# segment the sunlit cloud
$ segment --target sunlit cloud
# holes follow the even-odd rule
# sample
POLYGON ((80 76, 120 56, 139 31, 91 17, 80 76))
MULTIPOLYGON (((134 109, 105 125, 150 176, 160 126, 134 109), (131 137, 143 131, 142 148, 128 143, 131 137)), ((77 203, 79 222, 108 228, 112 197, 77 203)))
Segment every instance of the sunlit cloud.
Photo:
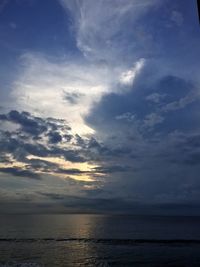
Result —
POLYGON ((139 73, 142 69, 144 67, 145 61, 144 59, 141 59, 135 63, 134 67, 122 73, 120 77, 120 83, 123 85, 127 85, 129 86, 133 84, 134 80, 139 73))
POLYGON ((111 92, 120 93, 126 92, 127 88, 122 89, 118 84, 119 80, 123 85, 129 85, 133 83, 135 78, 144 66, 144 59, 139 59, 131 70, 123 72, 121 67, 111 67, 107 65, 95 64, 79 62, 52 62, 43 56, 37 55, 25 54, 21 59, 23 67, 18 78, 13 84, 12 96, 13 100, 13 105, 22 110, 28 110, 32 112, 36 115, 50 116, 56 118, 62 118, 66 120, 72 128, 74 133, 85 134, 90 134, 94 133, 94 129, 93 129, 85 123, 84 118, 90 111, 93 106, 98 103, 103 95, 111 92), (68 101, 75 96, 76 96, 76 102, 68 101))
MULTIPOLYGON (((30 160, 32 159, 36 159, 43 160, 49 163, 57 164, 57 171, 51 170, 48 173, 52 175, 57 176, 63 179, 68 179, 69 176, 72 179, 80 181, 91 182, 95 180, 95 175, 97 172, 92 171, 99 166, 97 165, 86 162, 82 163, 73 163, 64 159, 60 157, 39 157, 31 155, 30 155, 26 158, 30 160)), ((102 174, 98 174, 99 176, 102 174)))

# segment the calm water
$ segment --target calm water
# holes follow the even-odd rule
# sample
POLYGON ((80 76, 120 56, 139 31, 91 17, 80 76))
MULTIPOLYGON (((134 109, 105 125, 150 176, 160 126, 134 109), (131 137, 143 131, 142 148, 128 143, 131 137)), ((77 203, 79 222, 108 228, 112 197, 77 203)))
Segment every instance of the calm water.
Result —
POLYGON ((88 266, 188 266, 200 266, 200 217, 134 216, 73 215, 10 215, 8 216, 0 216, 0 266, 88 266))

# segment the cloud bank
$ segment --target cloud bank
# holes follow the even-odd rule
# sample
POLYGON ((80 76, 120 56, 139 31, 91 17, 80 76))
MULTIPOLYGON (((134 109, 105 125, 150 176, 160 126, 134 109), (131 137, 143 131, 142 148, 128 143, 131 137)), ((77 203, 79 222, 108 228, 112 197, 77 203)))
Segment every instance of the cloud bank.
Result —
POLYGON ((194 19, 195 1, 167 1, 163 2, 155 0, 116 0, 114 5, 112 0, 59 0, 47 5, 34 0, 32 5, 26 6, 22 3, 5 1, 0 6, 0 12, 7 12, 8 19, 3 18, 0 33, 4 40, 0 44, 0 52, 5 58, 7 74, 2 80, 2 97, 0 101, 0 183, 2 187, 2 201, 15 203, 19 209, 28 200, 35 211, 38 207, 55 205, 54 211, 77 211, 103 212, 103 205, 108 212, 117 212, 117 207, 122 211, 131 212, 138 207, 161 207, 192 205, 199 205, 199 190, 200 186, 198 177, 200 156, 199 141, 200 132, 199 125, 199 64, 197 60, 199 53, 199 28, 198 21, 194 19), (31 15, 45 9, 43 23, 36 21, 34 26, 25 16, 26 27, 16 14, 9 18, 11 4, 19 13, 31 15), (15 34, 21 38, 15 37, 14 48, 11 40, 15 34), (9 65, 11 56, 14 67, 9 65), (8 34, 3 36, 2 29, 8 34), (40 35, 35 31, 36 25, 40 35), (23 26, 28 30, 25 34, 23 26))

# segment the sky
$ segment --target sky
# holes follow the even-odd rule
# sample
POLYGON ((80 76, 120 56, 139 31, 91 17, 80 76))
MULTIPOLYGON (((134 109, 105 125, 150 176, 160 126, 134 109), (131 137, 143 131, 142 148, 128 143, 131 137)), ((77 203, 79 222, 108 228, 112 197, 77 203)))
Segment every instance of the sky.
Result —
POLYGON ((195 214, 200 213, 200 79, 199 73, 200 63, 200 31, 196 0, 69 0, 0 0, 0 170, 0 211, 4 213, 148 213, 195 214))

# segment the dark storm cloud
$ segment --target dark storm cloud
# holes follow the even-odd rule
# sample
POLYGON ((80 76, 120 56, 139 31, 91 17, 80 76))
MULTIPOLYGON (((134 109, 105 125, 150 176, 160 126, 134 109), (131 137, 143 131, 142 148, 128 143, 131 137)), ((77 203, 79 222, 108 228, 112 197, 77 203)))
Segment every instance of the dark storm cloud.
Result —
POLYGON ((71 169, 63 169, 59 168, 57 171, 60 173, 71 175, 78 175, 86 173, 89 173, 86 171, 82 171, 78 169, 73 168, 71 169))
MULTIPOLYGON (((133 90, 128 93, 123 95, 111 94, 107 94, 93 110, 87 120, 94 125, 99 133, 102 131, 113 135, 113 137, 105 143, 99 141, 94 137, 85 139, 79 135, 72 135, 68 126, 65 121, 51 118, 44 119, 32 116, 31 113, 12 111, 7 114, 2 114, 0 118, 3 121, 7 120, 19 124, 20 128, 17 133, 4 133, 5 137, 3 142, 0 144, 4 152, 12 153, 14 158, 27 163, 27 156, 30 155, 41 157, 63 157, 67 160, 73 162, 81 162, 92 161, 96 163, 100 166, 90 171, 94 176, 100 173, 111 176, 115 173, 117 175, 134 171, 134 177, 136 169, 139 173, 150 168, 144 163, 149 154, 153 160, 156 154, 161 154, 158 148, 154 148, 153 141, 148 138, 154 138, 154 133, 160 132, 167 135, 167 133, 180 128, 176 121, 172 124, 171 112, 180 112, 179 124, 183 118, 183 112, 185 117, 185 111, 191 104, 191 100, 180 100, 187 97, 191 88, 194 90, 193 84, 175 76, 165 76, 150 84, 146 85, 139 80, 136 83, 133 90), (61 148, 60 143, 67 145, 68 141, 70 145, 70 149, 66 146, 61 148), (27 133, 29 140, 20 137, 27 133), (140 141, 135 133, 140 132, 140 141), (179 87, 178 91, 174 94, 175 87, 179 87), (36 137, 35 142, 29 142, 31 140, 36 137), (153 132, 147 135, 149 129, 153 132), (144 143, 147 137, 148 145, 144 143), (42 142, 47 137, 46 143, 42 142), (36 138, 40 137, 40 143, 36 138), (95 118, 91 117, 94 113, 95 118)), ((84 173, 78 169, 63 170, 56 166, 33 166, 30 161, 28 168, 32 171, 37 169, 47 173, 51 172, 72 175, 80 175, 84 173)), ((165 153, 169 159, 169 162, 173 160, 168 149, 165 153)), ((187 123, 182 126, 186 127, 187 123)))
MULTIPOLYGON (((20 131, 1 131, 0 146, 2 153, 6 154, 1 159, 2 163, 14 163, 15 160, 26 164, 23 170, 13 168, 2 168, 2 172, 6 172, 18 176, 25 176, 30 174, 30 178, 34 176, 34 172, 39 172, 53 174, 51 173, 67 175, 79 175, 86 174, 95 176, 99 174, 109 174, 129 171, 129 167, 125 166, 114 165, 102 167, 104 166, 94 168, 89 171, 82 171, 76 168, 64 169, 60 168, 58 164, 49 162, 47 160, 28 158, 30 155, 42 158, 49 157, 62 157, 71 162, 75 162, 98 161, 100 165, 103 164, 102 159, 106 157, 108 158, 112 158, 128 152, 126 148, 116 149, 108 148, 102 143, 100 143, 94 138, 85 139, 78 135, 70 135, 70 140, 67 141, 75 147, 68 150, 68 147, 61 147, 57 144, 62 140, 50 140, 50 138, 57 138, 57 128, 61 127, 63 122, 59 121, 59 126, 57 126, 56 121, 54 121, 55 131, 49 132, 39 139, 35 139, 31 133, 26 139, 23 135, 26 132, 25 125, 38 126, 38 124, 33 122, 32 119, 27 121, 26 116, 33 118, 28 112, 19 113, 14 111, 7 114, 1 114, 1 120, 7 120, 17 122, 24 127, 20 127, 20 131), (45 139, 46 144, 40 142, 47 137, 49 139, 45 139)), ((37 120, 48 126, 49 120, 45 121, 45 120, 37 117, 37 120)), ((51 118, 51 124, 54 122, 51 118)), ((37 173, 35 177, 38 177, 37 173)), ((51 126, 51 131, 53 127, 51 126)))
POLYGON ((31 116, 30 113, 26 112, 21 112, 21 113, 15 110, 11 110, 7 115, 3 114, 2 113, 0 119, 3 120, 9 121, 17 124, 21 126, 21 130, 24 132, 37 136, 47 131, 47 127, 42 119, 39 119, 41 118, 31 116))
POLYGON ((14 167, 2 168, 2 172, 6 172, 18 176, 25 176, 30 174, 32 178, 36 172, 51 174, 71 175, 71 176, 87 174, 96 177, 101 173, 106 175, 114 173, 126 172, 129 168, 129 166, 123 166, 112 164, 109 166, 104 164, 103 162, 106 158, 110 160, 119 156, 130 152, 130 150, 124 147, 110 147, 98 141, 94 137, 88 138, 84 138, 77 134, 73 135, 70 128, 64 120, 59 120, 52 118, 46 118, 48 119, 33 116, 27 112, 20 112, 13 110, 6 114, 1 114, 0 119, 2 123, 7 121, 19 126, 3 131, 4 123, 0 132, 0 148, 2 153, 1 162, 5 164, 9 163, 14 165, 15 162, 20 162, 25 164, 24 170, 17 169, 14 167), (99 167, 94 168, 89 171, 81 171, 80 169, 74 168, 64 169, 59 167, 59 164, 50 162, 44 159, 47 157, 54 157, 63 158, 68 161, 78 163, 86 162, 88 161, 98 163, 99 167), (29 156, 40 157, 40 159, 34 158, 29 158, 29 156))
POLYGON ((80 210, 87 210, 93 212, 97 211, 100 212, 110 211, 115 212, 121 210, 119 211, 126 210, 130 210, 131 204, 133 203, 130 203, 124 200, 125 199, 111 198, 106 199, 104 198, 88 198, 72 197, 66 199, 65 203, 62 204, 67 208, 73 208, 73 209, 77 207, 77 203, 79 203, 78 208, 79 206, 80 210))
POLYGON ((0 172, 6 173, 10 174, 14 176, 19 176, 29 178, 36 179, 36 180, 40 179, 40 175, 34 172, 28 171, 30 170, 25 170, 20 168, 14 167, 7 167, 3 168, 0 168, 0 172))
POLYGON ((108 142, 105 144, 102 142, 97 141, 94 137, 91 137, 85 144, 86 151, 89 156, 90 159, 91 157, 91 160, 94 156, 95 158, 96 159, 111 158, 115 159, 114 158, 120 157, 118 156, 128 155, 131 157, 132 150, 133 149, 127 146, 113 145, 111 141, 111 143, 108 142))
POLYGON ((187 155, 187 157, 184 161, 183 163, 185 164, 192 165, 199 165, 200 167, 200 151, 198 152, 194 153, 196 152, 189 154, 191 155, 187 155))
POLYGON ((19 127, 17 132, 18 134, 19 135, 26 134, 36 139, 40 139, 42 135, 44 135, 48 136, 50 144, 51 143, 57 143, 62 141, 62 136, 60 132, 62 130, 64 133, 64 139, 69 139, 68 134, 67 136, 68 132, 72 129, 66 124, 66 121, 59 119, 50 118, 46 118, 46 119, 34 116, 29 113, 24 111, 20 112, 19 112, 15 110, 11 110, 9 113, 5 114, 0 114, 0 120, 1 122, 8 121, 15 124, 19 127))
POLYGON ((50 132, 48 135, 50 143, 58 143, 62 141, 62 136, 57 132, 50 132))
POLYGON ((103 173, 107 174, 110 173, 123 172, 121 173, 125 172, 130 171, 130 167, 128 166, 121 166, 115 165, 117 166, 105 166, 97 167, 93 168, 94 171, 98 173, 103 173))
POLYGON ((50 193, 46 192, 39 192, 37 193, 43 196, 47 197, 54 200, 62 200, 67 196, 65 196, 62 194, 51 193, 49 192, 50 193))
POLYGON ((64 120, 62 120, 51 118, 46 118, 48 119, 33 116, 27 112, 20 112, 13 110, 6 114, 0 114, 1 127, 0 136, 1 164, 14 164, 14 162, 20 162, 25 164, 23 170, 12 166, 1 168, 0 172, 5 172, 17 176, 28 176, 31 178, 35 178, 39 177, 36 171, 44 173, 55 173, 73 175, 81 175, 83 172, 78 169, 62 169, 56 163, 52 163, 41 159, 46 157, 56 157, 63 158, 68 161, 79 163, 88 161, 89 153, 87 156, 87 142, 80 136, 71 134, 71 129, 64 120), (6 121, 18 126, 13 128, 3 129, 6 127, 4 123, 6 121), (40 157, 40 159, 29 158, 28 156, 40 157))
POLYGON ((75 137, 76 144, 81 147, 86 147, 86 142, 85 141, 80 135, 76 134, 75 137))
POLYGON ((3 131, 4 125, 1 126, 1 147, 9 152, 13 152, 18 148, 22 150, 23 149, 32 155, 45 157, 45 156, 62 154, 66 159, 68 158, 77 161, 80 159, 82 162, 82 159, 74 154, 72 150, 66 150, 58 147, 56 143, 60 143, 63 141, 70 141, 74 137, 70 132, 71 128, 66 124, 66 121, 60 119, 48 118, 45 119, 43 118, 33 116, 29 113, 24 111, 20 112, 13 110, 6 114, 0 114, 0 120, 2 123, 6 121, 16 124, 19 127, 15 130, 11 130, 3 131), (46 141, 46 145, 37 142, 37 140, 42 141, 46 138, 44 137, 48 137, 48 141, 46 141), (34 142, 30 142, 31 139, 34 142), (28 142, 24 142, 27 140, 28 142))
POLYGON ((88 123, 92 125, 97 130, 100 132, 107 132, 107 130, 112 128, 114 132, 122 131, 119 129, 124 129, 127 135, 128 130, 132 126, 144 136, 148 130, 157 132, 158 131, 165 133, 165 134, 177 129, 184 130, 191 127, 198 122, 199 118, 197 111, 197 107, 199 104, 200 99, 196 85, 192 81, 188 81, 180 77, 172 75, 164 76, 148 84, 143 81, 148 73, 148 66, 147 69, 139 78, 135 83, 133 89, 127 93, 122 95, 112 93, 104 96, 99 104, 93 107, 93 109, 86 119, 88 123), (191 114, 193 115, 191 120, 191 114))
POLYGON ((20 146, 21 144, 20 140, 15 139, 17 138, 12 137, 10 133, 4 132, 5 133, 0 132, 0 138, 1 138, 0 142, 0 146, 1 152, 8 153, 10 153, 14 155, 17 151, 18 147, 20 150, 21 148, 20 146))
POLYGON ((69 161, 74 162, 85 162, 88 160, 79 154, 82 152, 79 150, 75 150, 59 149, 55 148, 52 150, 52 154, 54 154, 58 156, 61 155, 63 155, 64 158, 69 161))
MULTIPOLYGON (((99 169, 108 173, 111 183, 107 185, 107 189, 114 193, 128 195, 134 197, 142 202, 167 202, 174 202, 200 201, 200 199, 197 193, 199 183, 198 178, 200 158, 199 119, 200 121, 199 108, 200 100, 198 87, 196 82, 176 75, 163 75, 152 78, 147 66, 127 93, 119 94, 111 93, 103 96, 99 104, 94 106, 86 120, 96 131, 109 148, 103 155, 110 165, 126 166, 129 167, 121 172, 114 172, 114 168, 110 173, 105 167, 109 165, 104 163, 99 169), (117 179, 117 189, 115 179, 117 179)), ((98 151, 100 156, 101 144, 94 144, 94 150, 98 151)))
POLYGON ((8 138, 1 140, 0 145, 1 150, 6 153, 12 153, 14 157, 21 160, 27 156, 27 155, 31 155, 41 157, 53 157, 58 156, 58 157, 62 156, 67 160, 73 162, 85 162, 86 160, 85 158, 80 155, 79 155, 81 151, 79 150, 75 150, 53 146, 48 147, 48 143, 46 146, 38 143, 34 143, 34 144, 23 142, 22 140, 18 140, 17 138, 10 137, 8 140, 8 138))
POLYGON ((136 205, 136 203, 130 202, 130 201, 118 198, 108 198, 82 197, 70 196, 61 194, 47 193, 40 193, 50 199, 59 201, 65 208, 70 209, 77 211, 81 211, 82 210, 92 212, 103 212, 107 211, 120 212, 126 212, 131 208, 135 209, 134 208, 136 205))
POLYGON ((180 139, 179 146, 180 146, 184 149, 187 150, 200 149, 200 134, 196 134, 194 135, 182 136, 184 137, 180 139))
POLYGON ((56 170, 59 174, 60 173, 71 175, 91 174, 100 174, 98 173, 105 174, 109 174, 119 172, 126 172, 130 170, 130 167, 128 166, 109 166, 105 167, 101 166, 103 167, 97 167, 93 168, 89 171, 82 171, 79 169, 71 168, 73 169, 63 169, 59 168, 56 170))
POLYGON ((74 135, 68 134, 64 134, 63 137, 65 140, 65 141, 70 142, 72 140, 73 136, 74 135))
MULTIPOLYGON (((23 196, 20 201, 7 201, 1 198, 0 207, 1 214, 36 214, 51 214, 64 213, 68 214, 72 213, 103 214, 101 213, 115 214, 119 215, 120 220, 122 214, 134 215, 175 215, 190 216, 199 215, 200 206, 196 203, 182 204, 173 203, 167 204, 157 204, 153 205, 147 204, 133 203, 126 201, 123 199, 112 199, 109 203, 109 199, 97 199, 71 198, 67 204, 62 204, 62 197, 59 194, 52 196, 52 202, 46 202, 34 203, 29 200, 23 201, 23 196)), ((182 217, 179 218, 182 220, 182 217)), ((66 201, 67 203, 67 196, 66 201)))
POLYGON ((57 167, 58 169, 58 164, 50 162, 45 160, 37 159, 25 159, 25 161, 27 164, 27 168, 29 168, 33 170, 42 170, 44 172, 48 172, 56 169, 57 167))
POLYGON ((179 136, 178 136, 172 144, 174 149, 172 150, 170 155, 169 157, 171 161, 177 164, 188 165, 200 166, 200 134, 195 134, 191 135, 191 134, 186 135, 187 134, 179 136))

